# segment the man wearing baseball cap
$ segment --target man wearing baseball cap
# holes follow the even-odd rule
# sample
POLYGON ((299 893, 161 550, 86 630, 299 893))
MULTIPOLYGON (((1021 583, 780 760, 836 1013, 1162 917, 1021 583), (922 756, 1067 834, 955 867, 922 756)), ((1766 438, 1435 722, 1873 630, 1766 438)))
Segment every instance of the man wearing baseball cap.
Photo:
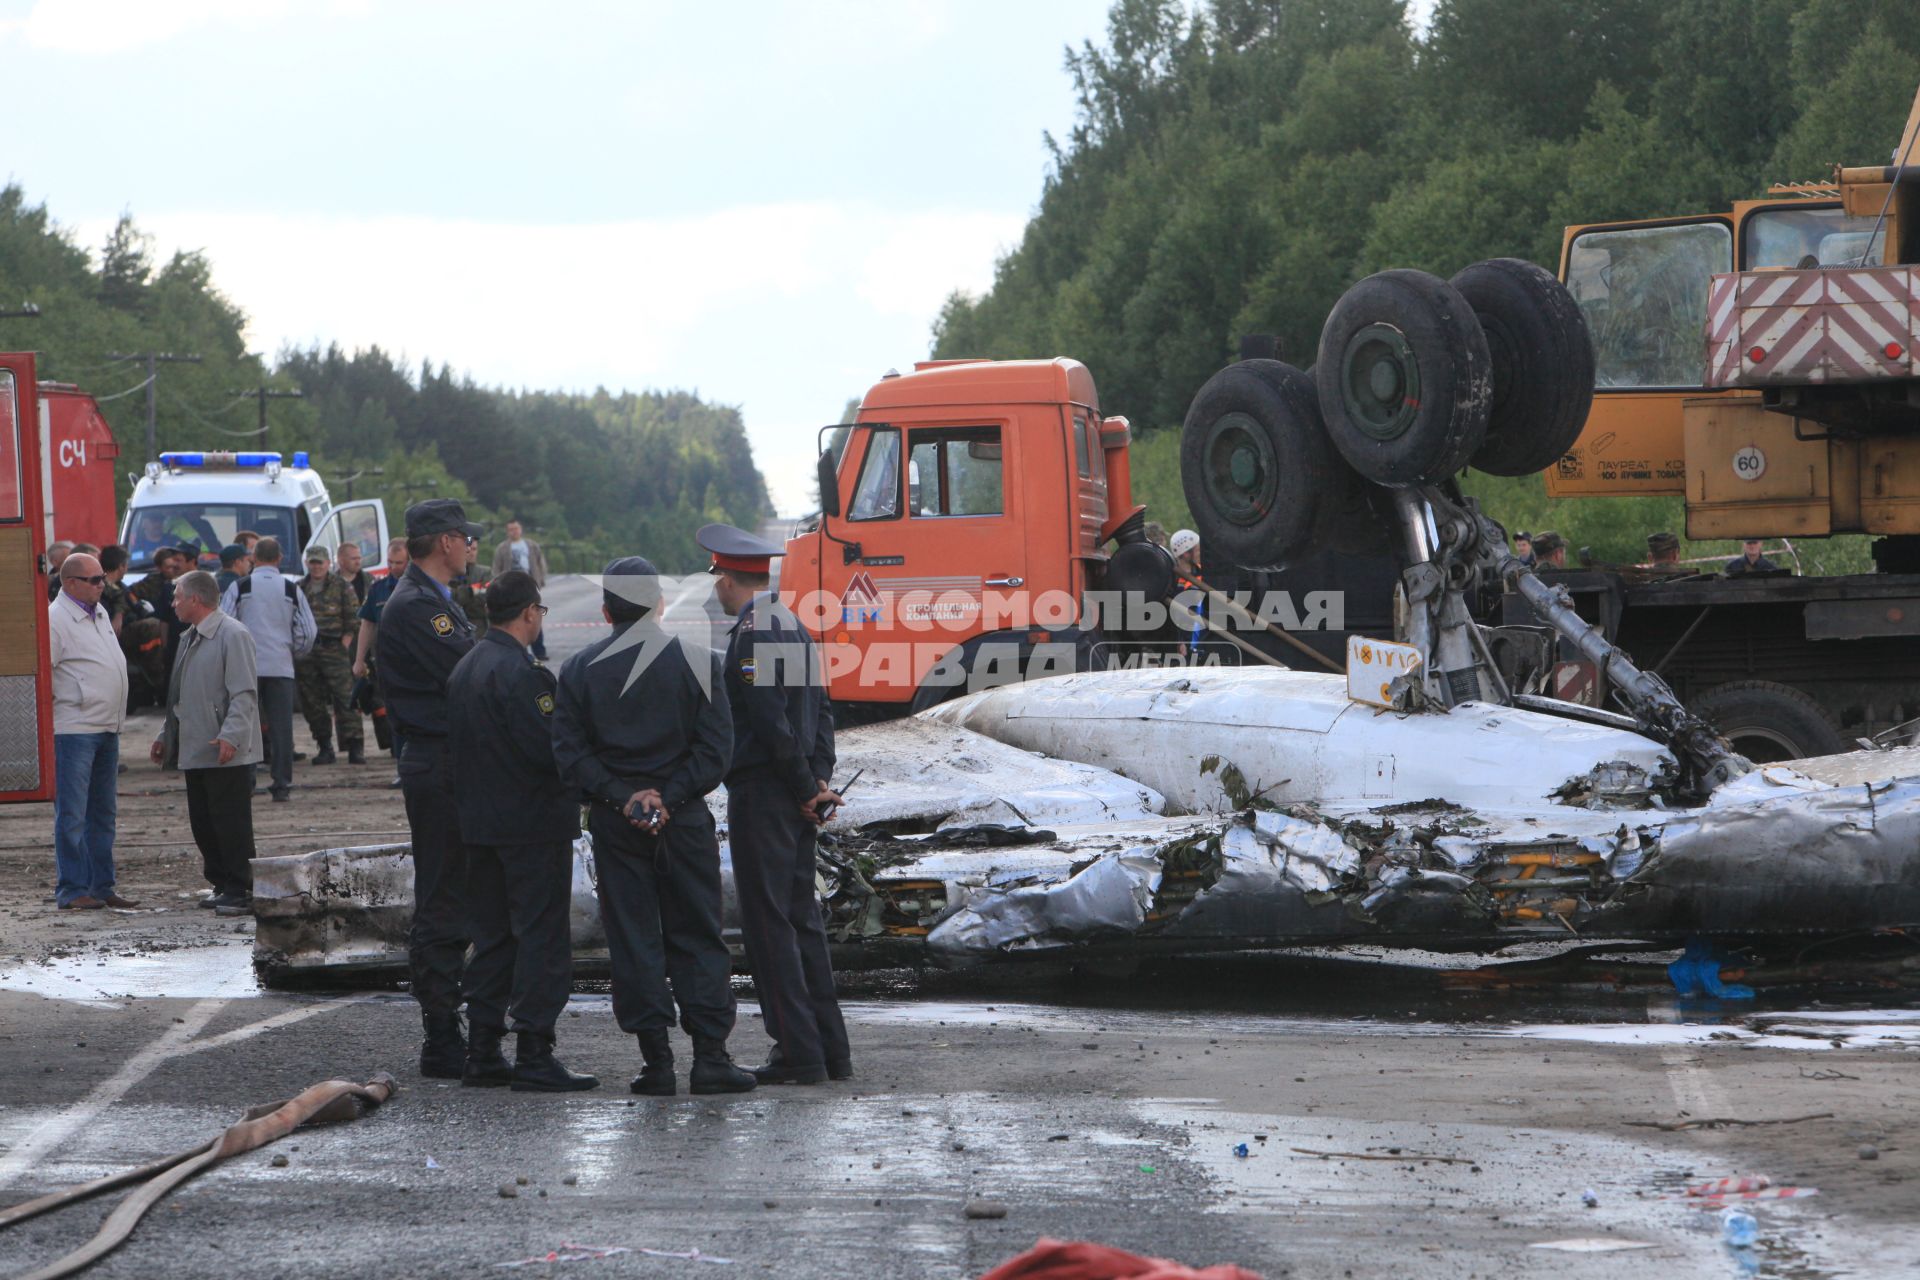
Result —
POLYGON ((414 866, 414 915, 408 939, 412 994, 421 1007, 425 1037, 419 1064, 423 1076, 460 1080, 466 1068, 467 1046, 460 1019, 463 957, 468 945, 464 890, 468 854, 460 833, 447 756, 449 679, 456 665, 474 645, 474 627, 452 596, 449 584, 471 564, 484 527, 468 521, 458 500, 436 498, 413 505, 405 514, 409 566, 384 608, 375 643, 376 666, 388 711, 406 741, 398 766, 411 835, 414 866))

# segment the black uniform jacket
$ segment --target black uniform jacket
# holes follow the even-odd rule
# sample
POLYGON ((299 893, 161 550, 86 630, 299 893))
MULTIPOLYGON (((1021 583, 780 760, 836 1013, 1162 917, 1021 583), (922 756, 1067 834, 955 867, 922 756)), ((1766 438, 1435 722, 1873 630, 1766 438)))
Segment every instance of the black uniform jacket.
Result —
POLYGON ((448 680, 457 664, 475 646, 474 629, 466 615, 418 565, 410 564, 385 606, 379 622, 375 648, 375 664, 388 713, 404 736, 440 739, 448 734, 446 696, 448 680))
POLYGON ((730 634, 725 662, 727 694, 732 705, 734 749, 729 774, 762 767, 786 784, 799 804, 816 795, 815 780, 830 781, 835 758, 832 710, 811 638, 791 612, 770 593, 757 597, 742 609, 730 634))
POLYGON ((503 845, 572 840, 579 832, 579 807, 572 789, 561 781, 554 759, 551 730, 557 680, 511 636, 492 628, 455 667, 448 685, 449 745, 461 835, 470 844, 503 845))
POLYGON ((724 778, 732 749, 732 721, 717 654, 669 635, 649 620, 618 625, 612 635, 575 654, 561 669, 553 724, 554 755, 562 777, 587 798, 622 808, 636 790, 655 788, 671 814, 711 792, 724 778), (695 662, 706 668, 696 676, 695 662))

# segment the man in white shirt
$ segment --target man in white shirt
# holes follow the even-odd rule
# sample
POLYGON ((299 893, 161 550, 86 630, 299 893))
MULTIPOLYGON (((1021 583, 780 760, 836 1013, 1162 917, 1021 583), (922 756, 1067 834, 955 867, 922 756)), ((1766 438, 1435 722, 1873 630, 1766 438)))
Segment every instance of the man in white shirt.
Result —
POLYGON ((282 548, 276 538, 262 538, 254 545, 252 573, 228 586, 219 607, 245 625, 255 641, 260 723, 271 768, 270 790, 273 801, 288 801, 291 786, 293 758, 293 721, 296 698, 295 659, 312 651, 317 628, 310 607, 296 580, 281 575, 282 548))
POLYGON ((113 851, 117 814, 118 735, 123 726, 128 689, 127 666, 102 599, 107 579, 94 555, 77 553, 64 557, 59 572, 60 589, 48 609, 52 661, 56 791, 54 806, 57 883, 56 900, 59 909, 132 908, 139 904, 116 895, 113 851))

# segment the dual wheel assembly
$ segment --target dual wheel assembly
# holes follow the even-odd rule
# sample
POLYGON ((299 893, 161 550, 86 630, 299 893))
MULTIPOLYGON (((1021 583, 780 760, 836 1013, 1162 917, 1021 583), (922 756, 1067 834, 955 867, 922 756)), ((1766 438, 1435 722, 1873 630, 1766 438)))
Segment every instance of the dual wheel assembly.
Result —
POLYGON ((1442 483, 1467 466, 1496 475, 1517 476, 1541 471, 1571 448, 1585 422, 1593 391, 1594 357, 1586 322, 1575 300, 1552 274, 1518 259, 1495 259, 1470 266, 1448 281, 1416 270, 1391 270, 1365 278, 1343 294, 1324 324, 1314 366, 1304 371, 1276 360, 1242 360, 1211 377, 1191 402, 1183 427, 1181 458, 1184 495, 1209 554, 1252 568, 1275 567, 1316 551, 1366 552, 1382 548, 1389 522, 1383 489, 1442 483))

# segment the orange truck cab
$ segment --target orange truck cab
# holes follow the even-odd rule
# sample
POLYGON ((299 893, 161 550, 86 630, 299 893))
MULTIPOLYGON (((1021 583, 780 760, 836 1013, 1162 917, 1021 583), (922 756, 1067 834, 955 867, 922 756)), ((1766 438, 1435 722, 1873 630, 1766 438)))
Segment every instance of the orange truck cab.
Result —
POLYGON ((788 540, 780 593, 818 640, 833 699, 897 713, 919 709, 969 689, 1082 668, 1100 637, 1088 594, 1115 583, 1114 558, 1154 579, 1160 550, 1145 539, 1143 509, 1132 502, 1126 419, 1102 416, 1093 376, 1078 360, 954 360, 919 362, 910 374, 889 374, 868 391, 851 426, 840 428, 820 459, 821 518, 788 540))

